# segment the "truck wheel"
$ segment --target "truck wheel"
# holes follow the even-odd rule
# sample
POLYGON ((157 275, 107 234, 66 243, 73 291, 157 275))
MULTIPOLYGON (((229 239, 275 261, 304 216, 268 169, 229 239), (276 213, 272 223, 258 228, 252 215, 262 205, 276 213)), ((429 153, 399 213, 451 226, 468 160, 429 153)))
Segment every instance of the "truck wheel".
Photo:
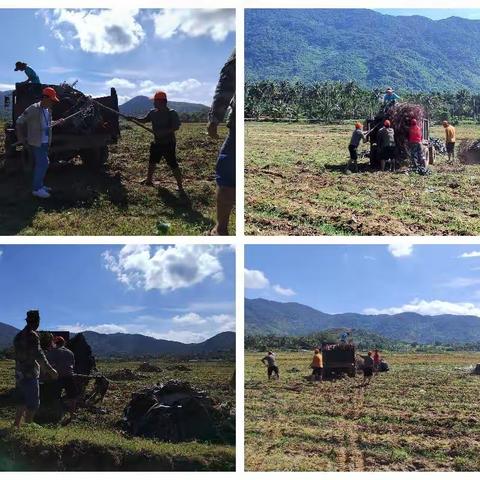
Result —
POLYGON ((355 367, 351 367, 353 368, 350 368, 348 372, 348 376, 351 378, 355 377, 356 373, 355 367))
POLYGON ((80 152, 80 156, 85 166, 92 169, 97 170, 103 168, 108 158, 109 151, 107 146, 97 148, 93 149, 85 149, 80 152))

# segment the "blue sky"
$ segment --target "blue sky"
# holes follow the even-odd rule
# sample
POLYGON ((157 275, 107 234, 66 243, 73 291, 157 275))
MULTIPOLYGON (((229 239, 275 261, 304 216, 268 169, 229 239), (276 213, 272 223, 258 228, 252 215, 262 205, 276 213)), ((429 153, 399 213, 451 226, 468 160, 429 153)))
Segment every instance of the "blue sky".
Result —
POLYGON ((55 83, 78 81, 77 88, 91 95, 104 95, 109 93, 110 86, 116 86, 121 102, 139 94, 152 96, 155 90, 164 89, 172 100, 199 102, 209 105, 221 68, 235 46, 235 14, 233 9, 214 10, 197 9, 129 10, 98 10, 60 9, 56 10, 2 9, 0 15, 3 37, 12 41, 4 41, 0 47, 0 91, 11 89, 15 82, 23 81, 26 77, 22 72, 14 72, 15 61, 24 61, 35 69, 43 83, 55 83))
POLYGON ((0 321, 20 328, 24 326, 25 312, 30 309, 40 309, 43 328, 75 331, 92 330, 102 333, 140 333, 158 338, 188 342, 200 342, 220 332, 235 329, 235 259, 233 248, 229 246, 191 245, 174 246, 64 245, 0 246, 0 321))
POLYGON ((292 301, 308 305, 328 313, 356 312, 361 313, 398 313, 404 311, 413 311, 423 314, 459 313, 480 316, 480 245, 413 245, 407 242, 390 245, 329 245, 247 246, 245 253, 246 270, 245 275, 246 298, 260 297, 283 302, 292 301))
POLYGON ((436 9, 432 8, 412 9, 404 8, 406 9, 373 9, 381 13, 390 15, 399 16, 403 15, 405 16, 418 15, 430 18, 434 20, 438 20, 448 18, 454 16, 475 20, 480 19, 480 9, 436 9))

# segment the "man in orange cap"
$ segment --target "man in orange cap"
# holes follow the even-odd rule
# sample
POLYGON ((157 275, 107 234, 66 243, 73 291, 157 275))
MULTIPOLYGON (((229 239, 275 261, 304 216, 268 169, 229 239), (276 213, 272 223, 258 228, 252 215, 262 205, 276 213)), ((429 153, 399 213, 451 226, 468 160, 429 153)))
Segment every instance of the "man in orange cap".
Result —
POLYGON ((176 137, 175 132, 180 128, 181 124, 179 117, 176 111, 168 107, 166 93, 162 91, 157 91, 154 96, 154 109, 150 110, 145 117, 138 119, 134 117, 127 117, 142 123, 151 123, 155 138, 150 147, 150 156, 147 177, 141 182, 145 185, 154 186, 153 178, 156 166, 162 158, 165 158, 166 162, 171 169, 177 183, 180 196, 186 198, 186 193, 183 187, 182 174, 176 156, 176 137))
POLYGON ((42 198, 50 198, 49 188, 44 185, 44 179, 48 170, 49 162, 48 153, 52 138, 52 134, 51 130, 53 126, 63 123, 63 119, 58 120, 52 124, 52 115, 51 110, 54 104, 59 102, 55 89, 51 87, 45 87, 42 91, 42 97, 41 101, 31 105, 17 118, 16 125, 16 130, 18 141, 28 146, 30 152, 35 162, 32 193, 35 197, 42 198))
POLYGON ((456 135, 455 128, 451 125, 445 119, 442 123, 445 130, 446 142, 446 148, 448 156, 448 161, 455 161, 455 149, 456 135))
POLYGON ((366 140, 365 136, 363 132, 363 125, 359 122, 355 122, 355 129, 352 134, 350 142, 348 148, 350 155, 350 159, 347 165, 347 173, 351 173, 349 169, 352 162, 354 163, 356 171, 358 172, 358 162, 357 164, 358 156, 357 149, 363 139, 364 143, 366 140))

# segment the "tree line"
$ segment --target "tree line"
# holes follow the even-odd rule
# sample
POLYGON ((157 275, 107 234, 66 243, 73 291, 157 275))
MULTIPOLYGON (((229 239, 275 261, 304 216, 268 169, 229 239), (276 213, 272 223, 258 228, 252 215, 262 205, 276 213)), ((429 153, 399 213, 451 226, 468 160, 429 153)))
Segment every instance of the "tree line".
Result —
MULTIPOLYGON (((325 122, 330 122, 342 120, 361 119, 374 117, 382 104, 384 91, 380 89, 369 90, 362 88, 354 82, 343 83, 339 82, 327 82, 307 83, 284 80, 280 81, 268 80, 253 82, 247 82, 245 86, 245 119, 302 120, 325 122)), ((465 89, 454 92, 397 92, 401 97, 403 102, 408 102, 422 105, 428 117, 436 123, 446 119, 453 123, 462 120, 480 121, 480 94, 465 89)))

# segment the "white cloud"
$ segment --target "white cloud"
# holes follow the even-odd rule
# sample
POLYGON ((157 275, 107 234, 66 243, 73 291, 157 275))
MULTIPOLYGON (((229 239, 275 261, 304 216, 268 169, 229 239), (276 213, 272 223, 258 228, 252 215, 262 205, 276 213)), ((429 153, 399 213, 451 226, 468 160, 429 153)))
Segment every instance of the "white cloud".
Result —
POLYGON ((284 288, 279 285, 275 285, 272 287, 274 291, 283 296, 292 296, 296 295, 296 292, 293 290, 289 288, 284 288))
POLYGON ((184 94, 189 93, 202 87, 202 83, 195 79, 191 78, 186 80, 180 81, 174 81, 167 84, 157 84, 150 80, 146 80, 139 82, 137 95, 153 96, 154 93, 159 90, 166 92, 168 96, 179 94, 184 94))
POLYGON ((71 73, 75 71, 75 69, 65 67, 57 66, 52 66, 45 69, 41 69, 40 72, 43 72, 51 74, 64 74, 71 73))
POLYGON ((480 251, 470 251, 472 252, 467 252, 460 255, 459 258, 467 258, 480 257, 480 251))
POLYGON ((104 10, 70 9, 55 9, 53 13, 45 12, 44 17, 46 23, 50 28, 55 38, 68 48, 70 37, 78 41, 82 50, 90 53, 113 54, 128 52, 138 47, 142 42, 145 36, 145 32, 140 24, 135 18, 139 13, 138 9, 127 10, 123 9, 104 10))
POLYGON ((74 333, 86 331, 91 331, 104 334, 123 333, 128 333, 127 329, 123 326, 115 324, 109 323, 111 324, 87 325, 77 323, 73 325, 60 325, 57 327, 59 331, 60 330, 68 331, 74 333))
POLYGON ((12 84, 10 84, 0 83, 0 91, 5 91, 12 90, 16 87, 12 84))
POLYGON ((233 315, 221 314, 219 315, 214 315, 210 317, 209 318, 214 322, 219 325, 220 332, 221 331, 225 331, 229 330, 230 331, 235 330, 236 326, 236 323, 235 318, 233 315))
POLYGON ((270 284, 269 280, 268 280, 263 272, 258 270, 251 270, 244 268, 245 280, 245 288, 250 289, 261 289, 268 288, 270 284))
POLYGON ((368 255, 364 255, 364 257, 363 257, 365 260, 374 261, 377 259, 373 256, 368 255))
POLYGON ((173 317, 172 322, 177 324, 192 325, 201 325, 207 323, 207 320, 196 313, 191 312, 184 315, 178 315, 173 317))
POLYGON ((392 307, 379 309, 375 308, 366 308, 363 313, 371 315, 386 314, 392 315, 404 312, 411 312, 426 315, 439 315, 443 314, 462 315, 469 315, 480 316, 480 307, 472 303, 456 303, 438 300, 433 300, 431 301, 416 299, 408 303, 398 307, 392 307))
POLYGON ((235 31, 235 9, 166 9, 152 16, 155 27, 155 33, 158 37, 166 39, 181 34, 192 37, 207 36, 211 37, 214 41, 223 41, 229 33, 235 31))
POLYGON ((123 305, 113 306, 109 311, 111 313, 123 314, 134 313, 139 312, 145 310, 144 306, 123 305))
POLYGON ((45 52, 47 50, 45 46, 41 45, 43 46, 40 46, 36 49, 39 50, 41 52, 45 52))
POLYGON ((468 277, 457 277, 441 285, 442 286, 452 288, 463 288, 472 286, 480 284, 480 278, 468 277))
POLYGON ((413 252, 413 244, 404 241, 400 241, 389 245, 388 248, 389 252, 395 257, 399 257, 410 256, 413 252))
POLYGON ((106 81, 105 84, 106 86, 116 88, 121 88, 132 89, 136 87, 135 83, 132 82, 126 79, 118 78, 113 78, 111 79, 106 81))
POLYGON ((212 245, 179 245, 157 248, 147 245, 125 245, 118 254, 114 254, 109 251, 103 253, 104 264, 107 269, 115 274, 118 280, 131 288, 141 288, 147 290, 158 289, 163 293, 193 286, 209 278, 219 281, 223 280, 223 269, 218 256, 225 247, 212 245))
POLYGON ((185 343, 199 343, 204 341, 212 336, 208 334, 191 331, 179 330, 170 330, 165 332, 147 331, 141 333, 145 335, 158 339, 161 339, 180 342, 185 343))
POLYGON ((1 249, 0 251, 0 259, 1 259, 3 255, 3 251, 1 249))

